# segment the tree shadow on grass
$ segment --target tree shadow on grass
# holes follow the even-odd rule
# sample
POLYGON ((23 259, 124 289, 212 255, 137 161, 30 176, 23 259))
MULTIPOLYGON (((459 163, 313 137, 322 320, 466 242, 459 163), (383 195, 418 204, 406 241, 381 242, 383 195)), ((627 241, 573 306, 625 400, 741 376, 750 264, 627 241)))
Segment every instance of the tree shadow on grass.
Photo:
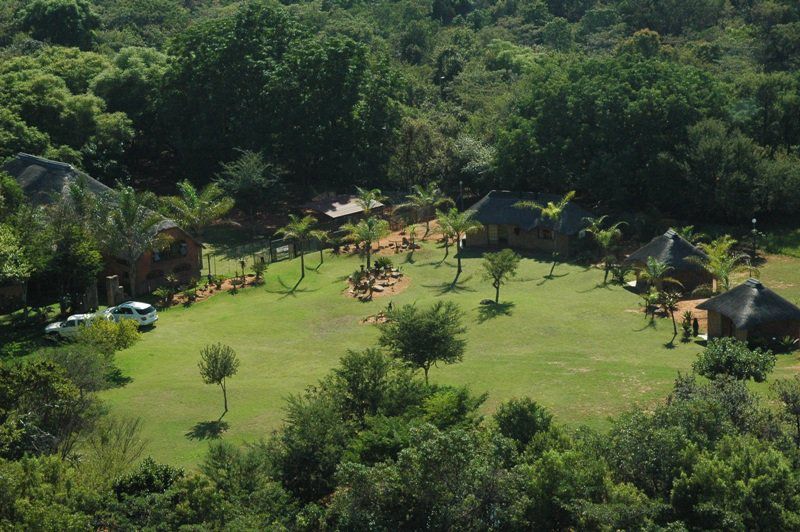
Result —
POLYGON ((298 279, 296 283, 292 286, 291 286, 279 277, 276 279, 281 286, 283 290, 265 290, 269 293, 278 294, 284 296, 279 299, 283 299, 290 296, 295 297, 299 293, 305 293, 314 292, 318 290, 318 289, 299 288, 299 286, 304 279, 298 279))
POLYGON ((561 274, 545 275, 537 284, 537 286, 541 286, 545 284, 546 282, 567 276, 570 274, 568 273, 565 273, 561 274))
POLYGON ((646 322, 645 326, 639 329, 634 329, 634 332, 640 332, 644 331, 648 329, 656 329, 656 324, 655 320, 651 319, 650 319, 646 322))
POLYGON ((611 284, 609 283, 599 282, 589 289, 576 291, 578 293, 586 293, 594 291, 600 289, 611 290, 611 284))
POLYGON ((421 285, 426 288, 431 288, 435 290, 437 296, 441 296, 450 293, 455 294, 465 292, 476 292, 476 289, 466 286, 468 282, 472 279, 472 275, 462 279, 457 279, 453 281, 430 285, 421 285))
POLYGON ((227 431, 230 425, 227 422, 220 420, 213 421, 205 421, 199 422, 192 427, 185 435, 186 439, 197 440, 202 440, 219 439, 223 433, 227 431))
POLYGON ((130 377, 122 374, 121 370, 119 368, 115 368, 110 371, 106 377, 107 381, 112 388, 120 388, 126 386, 134 380, 130 377))
POLYGON ((678 346, 675 345, 675 339, 678 337, 677 333, 674 333, 670 341, 669 341, 664 344, 664 348, 669 349, 674 349, 678 346))
POLYGON ((512 315, 514 306, 515 308, 515 303, 507 301, 503 301, 505 302, 482 305, 478 306, 478 322, 479 324, 494 318, 501 316, 508 316, 512 315))

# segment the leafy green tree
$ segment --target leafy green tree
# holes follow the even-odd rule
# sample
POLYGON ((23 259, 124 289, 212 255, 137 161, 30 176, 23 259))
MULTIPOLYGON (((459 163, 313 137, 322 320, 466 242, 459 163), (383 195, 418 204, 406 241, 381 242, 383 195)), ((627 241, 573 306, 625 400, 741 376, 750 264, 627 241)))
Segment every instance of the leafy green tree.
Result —
POLYGON ((523 448, 538 434, 549 430, 553 417, 547 409, 527 397, 518 399, 514 398, 500 405, 493 416, 501 434, 514 440, 523 448))
POLYGON ((211 183, 199 190, 187 180, 178 183, 179 195, 163 198, 164 210, 180 225, 199 238, 202 238, 204 229, 228 213, 234 204, 233 199, 226 196, 219 184, 211 183))
POLYGON ((499 252, 488 252, 483 254, 484 279, 492 281, 492 286, 496 289, 495 304, 499 303, 499 299, 500 287, 507 282, 510 278, 515 276, 521 257, 510 249, 505 249, 499 252))
MULTIPOLYGON (((527 208, 535 211, 539 211, 542 217, 547 220, 550 220, 554 227, 558 226, 561 219, 566 208, 575 195, 575 191, 570 191, 563 196, 558 202, 548 202, 544 205, 534 201, 521 201, 514 205, 518 208, 527 208)), ((553 243, 553 262, 550 270, 549 277, 552 277, 554 269, 556 265, 558 255, 557 248, 558 243, 556 237, 556 233, 554 230, 553 243)))
POLYGON ((437 218, 441 229, 454 237, 457 251, 457 270, 455 280, 457 280, 463 270, 461 261, 462 257, 461 249, 462 245, 462 238, 468 234, 476 231, 482 228, 482 224, 473 218, 473 213, 470 211, 460 212, 455 208, 451 208, 448 212, 437 211, 437 218))
POLYGON ((348 223, 343 225, 342 228, 347 234, 345 238, 352 242, 362 245, 366 259, 366 269, 371 268, 371 256, 373 243, 377 242, 389 234, 389 225, 387 221, 376 217, 370 217, 355 223, 348 223))
POLYGON ((315 230, 314 227, 317 223, 317 219, 310 215, 301 217, 291 214, 289 216, 290 220, 287 225, 277 230, 275 234, 291 240, 299 250, 301 261, 301 281, 305 275, 304 256, 305 250, 309 241, 314 238, 320 240, 324 240, 327 236, 325 232, 320 230, 315 230))
POLYGON ((453 201, 442 192, 437 183, 431 182, 426 185, 413 185, 411 194, 407 196, 407 202, 398 206, 398 209, 412 209, 416 214, 417 220, 425 220, 425 233, 422 239, 426 238, 430 231, 430 219, 434 214, 438 208, 447 205, 453 205, 453 201))
POLYGON ((32 266, 25 256, 24 249, 19 240, 13 228, 6 224, 0 224, 0 284, 6 284, 12 282, 19 283, 23 283, 27 281, 33 272, 32 266))
POLYGON ((230 347, 220 343, 206 345, 201 351, 201 359, 198 365, 202 379, 207 384, 214 384, 219 385, 223 393, 224 405, 223 412, 219 419, 221 420, 228 411, 226 380, 232 377, 237 373, 240 362, 236 355, 235 351, 230 347))
POLYGON ((103 198, 103 207, 100 213, 99 230, 101 243, 110 253, 126 261, 129 275, 129 288, 131 297, 135 297, 137 292, 136 278, 137 274, 137 262, 140 256, 147 251, 163 247, 166 243, 163 236, 156 230, 163 219, 152 209, 156 202, 153 194, 136 192, 130 186, 119 186, 113 195, 103 198))
POLYGON ((777 358, 771 351, 758 348, 751 350, 746 343, 733 338, 726 337, 711 339, 707 346, 694 363, 693 368, 696 372, 710 379, 714 379, 726 374, 739 380, 746 380, 751 379, 757 382, 763 382, 774 367, 777 358))
POLYGON ((405 305, 392 311, 387 322, 381 326, 380 345, 386 348, 393 357, 403 360, 412 367, 423 370, 426 385, 430 368, 438 363, 451 364, 462 360, 466 343, 462 335, 467 331, 462 324, 462 312, 456 303, 449 302, 439 302, 426 309, 420 309, 414 305, 405 305))
POLYGON ((788 379, 781 379, 774 382, 772 386, 774 392, 782 404, 784 413, 794 428, 794 438, 796 443, 800 448, 800 376, 796 375, 792 378, 788 379))
POLYGON ((238 158, 222 165, 222 169, 217 178, 217 182, 221 188, 235 200, 237 207, 245 211, 252 221, 255 217, 256 213, 266 206, 272 204, 282 196, 282 188, 280 178, 281 170, 266 161, 259 152, 242 150, 238 158))
POLYGON ((86 0, 32 0, 22 10, 19 15, 20 27, 24 30, 29 32, 33 38, 65 46, 74 46, 86 49, 90 47, 94 38, 94 31, 99 25, 99 18, 95 13, 90 2, 86 0))

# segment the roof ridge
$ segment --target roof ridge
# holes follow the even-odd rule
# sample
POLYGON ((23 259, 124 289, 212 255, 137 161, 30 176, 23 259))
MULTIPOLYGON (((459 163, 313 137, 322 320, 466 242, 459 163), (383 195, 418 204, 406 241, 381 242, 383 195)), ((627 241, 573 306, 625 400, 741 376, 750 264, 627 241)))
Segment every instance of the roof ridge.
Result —
POLYGON ((72 165, 68 163, 53 160, 38 156, 22 152, 19 152, 16 157, 21 160, 35 163, 43 166, 61 170, 75 172, 76 168, 72 165))

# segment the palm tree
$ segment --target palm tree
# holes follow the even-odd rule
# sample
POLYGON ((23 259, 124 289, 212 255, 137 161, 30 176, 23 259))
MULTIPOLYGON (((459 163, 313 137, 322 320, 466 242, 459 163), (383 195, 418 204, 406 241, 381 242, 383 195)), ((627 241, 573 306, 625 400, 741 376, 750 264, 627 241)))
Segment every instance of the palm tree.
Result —
POLYGON ((357 195, 356 202, 362 209, 365 216, 369 216, 373 208, 377 207, 377 203, 380 203, 386 200, 386 196, 383 195, 380 189, 376 188, 372 189, 366 189, 356 186, 357 195))
POLYGON ((751 266, 749 254, 731 251, 732 247, 736 244, 736 240, 727 234, 707 244, 703 243, 698 245, 706 254, 706 258, 691 257, 687 259, 700 265, 712 276, 714 285, 712 290, 716 292, 718 288, 717 283, 721 285, 723 291, 727 291, 730 287, 730 278, 733 274, 750 270, 752 275, 758 275, 758 270, 751 266))
POLYGON ((342 229, 347 232, 346 239, 355 243, 363 243, 365 247, 366 259, 366 268, 369 269, 371 265, 371 260, 372 244, 389 234, 389 226, 388 221, 374 217, 360 220, 357 224, 350 223, 343 225, 342 229))
POLYGON ((688 225, 686 226, 675 228, 675 232, 680 236, 689 242, 693 244, 697 244, 700 242, 709 238, 707 234, 700 232, 696 231, 694 225, 688 225))
POLYGON ((473 212, 470 211, 460 212, 456 208, 452 208, 447 212, 437 211, 437 216, 442 230, 454 236, 457 249, 457 266, 456 281, 462 272, 461 249, 461 239, 468 234, 482 228, 482 224, 473 218, 473 212))
POLYGON ((663 291, 663 284, 667 282, 682 286, 682 283, 676 279, 667 275, 673 268, 665 263, 652 256, 648 257, 646 265, 639 269, 639 278, 645 280, 650 286, 655 287, 659 293, 663 291))
POLYGON ((603 284, 607 283, 607 277, 616 258, 612 252, 613 243, 622 237, 622 232, 620 227, 626 223, 622 221, 618 222, 607 228, 602 228, 603 224, 607 218, 607 214, 596 218, 586 218, 587 226, 586 231, 592 234, 595 240, 600 248, 603 255, 604 267, 605 272, 603 284))
POLYGON ((164 219, 151 208, 157 204, 156 196, 146 192, 137 192, 129 186, 120 186, 114 195, 109 195, 103 199, 103 207, 99 213, 99 231, 100 240, 105 249, 113 255, 127 262, 128 268, 130 296, 136 297, 137 262, 141 255, 150 250, 164 248, 168 243, 168 239, 158 232, 158 226, 164 219))
POLYGON ((289 215, 290 221, 283 227, 277 230, 275 234, 280 235, 294 242, 296 247, 300 247, 301 269, 301 274, 300 281, 304 278, 305 274, 304 257, 305 245, 311 238, 324 239, 327 234, 323 231, 313 229, 318 221, 312 216, 301 217, 293 215, 289 215))
POLYGON ((407 196, 408 201, 398 206, 397 210, 411 208, 417 215, 418 220, 424 220, 426 229, 423 239, 427 237, 430 231, 430 218, 438 208, 448 205, 454 205, 454 201, 450 198, 446 196, 435 182, 431 182, 427 186, 415 185, 412 188, 412 194, 407 196))
MULTIPOLYGON (((551 220, 555 229, 563 214, 564 210, 575 195, 575 191, 569 191, 557 202, 548 202, 544 205, 534 201, 522 201, 515 204, 515 207, 522 208, 529 208, 540 212, 543 218, 551 220)), ((548 277, 552 278, 558 256, 556 234, 553 230, 553 261, 548 277)))
POLYGON ((188 230, 198 238, 202 238, 204 229, 228 213, 234 207, 234 200, 227 196, 218 183, 211 183, 198 191, 187 179, 178 183, 179 195, 162 198, 164 212, 184 228, 188 230))

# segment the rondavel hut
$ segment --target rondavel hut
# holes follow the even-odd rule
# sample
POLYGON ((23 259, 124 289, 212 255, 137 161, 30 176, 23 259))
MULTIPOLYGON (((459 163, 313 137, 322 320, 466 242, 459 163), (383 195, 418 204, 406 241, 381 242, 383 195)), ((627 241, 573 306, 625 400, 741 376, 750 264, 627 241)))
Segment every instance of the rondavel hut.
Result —
POLYGON ((712 276, 702 267, 701 262, 708 257, 704 252, 679 235, 674 230, 670 229, 664 233, 654 238, 647 244, 637 250, 626 259, 625 263, 637 268, 637 288, 641 289, 646 288, 638 278, 638 269, 647 265, 648 258, 652 257, 668 265, 670 269, 667 275, 680 282, 684 290, 690 291, 700 285, 712 283, 712 276))
POLYGON ((708 338, 730 336, 743 341, 764 338, 800 337, 800 308, 765 286, 760 280, 750 278, 741 285, 699 304, 696 309, 708 311, 708 338))

